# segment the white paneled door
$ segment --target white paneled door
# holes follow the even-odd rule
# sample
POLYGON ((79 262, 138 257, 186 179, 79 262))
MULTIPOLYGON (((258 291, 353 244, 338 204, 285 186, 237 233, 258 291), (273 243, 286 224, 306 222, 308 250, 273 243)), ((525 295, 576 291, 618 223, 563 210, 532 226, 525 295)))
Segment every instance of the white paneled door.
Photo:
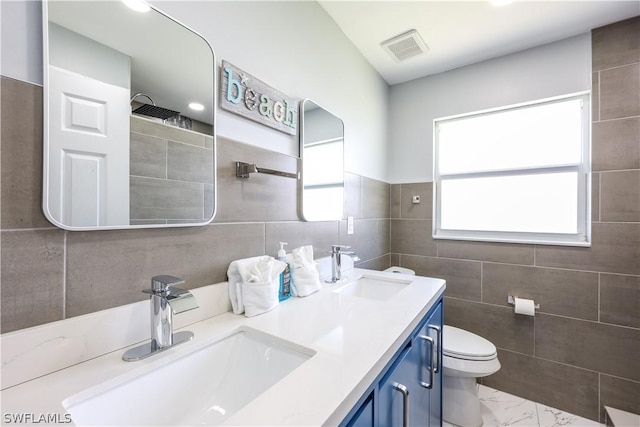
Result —
POLYGON ((129 136, 130 121, 129 90, 65 70, 54 66, 49 66, 49 177, 49 211, 60 223, 74 227, 113 226, 129 224, 129 136))

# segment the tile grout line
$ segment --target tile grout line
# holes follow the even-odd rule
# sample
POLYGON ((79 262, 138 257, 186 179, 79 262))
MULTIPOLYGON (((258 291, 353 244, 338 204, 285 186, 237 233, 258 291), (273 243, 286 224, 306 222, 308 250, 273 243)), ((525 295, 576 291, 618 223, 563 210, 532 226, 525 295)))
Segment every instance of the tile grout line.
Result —
POLYGON ((602 198, 603 200, 602 188, 603 174, 599 171, 598 178, 598 222, 602 222, 602 198))
MULTIPOLYGON (((598 372, 598 409, 602 408, 601 393, 601 379, 602 373, 598 372)), ((598 410, 598 422, 600 422, 600 410, 598 410)))
POLYGON ((597 317, 598 323, 601 323, 601 274, 603 273, 598 273, 598 291, 597 310, 597 317))
POLYGON ((534 312, 533 321, 533 356, 534 358, 537 357, 536 352, 536 317, 534 312))
POLYGON ((597 86, 598 86, 597 90, 598 102, 598 106, 597 121, 601 121, 601 74, 600 70, 598 71, 597 72, 598 77, 597 86))
MULTIPOLYGON (((640 331, 640 328, 631 326, 606 322, 600 322, 596 319, 590 319, 578 317, 574 317, 560 314, 542 311, 538 311, 536 315, 540 314, 543 315, 578 321, 593 323, 619 328, 637 331, 640 331)), ((513 307, 508 305, 467 299, 459 297, 445 295, 445 297, 453 300, 462 301, 467 303, 488 305, 494 307, 499 307, 513 311, 513 307)), ((511 349, 503 348, 512 352, 530 356, 530 354, 517 351, 511 349)), ((534 317, 534 326, 535 324, 535 315, 534 317)))
POLYGON ((403 191, 402 190, 403 184, 400 184, 399 189, 399 200, 398 217, 399 219, 403 219, 402 210, 402 195, 403 191))
POLYGON ((484 279, 484 262, 481 262, 480 265, 480 301, 484 303, 483 295, 484 279))
POLYGON ((267 245, 266 238, 266 227, 267 223, 265 222, 262 223, 263 233, 263 253, 267 254, 266 253, 267 251, 266 247, 267 245))

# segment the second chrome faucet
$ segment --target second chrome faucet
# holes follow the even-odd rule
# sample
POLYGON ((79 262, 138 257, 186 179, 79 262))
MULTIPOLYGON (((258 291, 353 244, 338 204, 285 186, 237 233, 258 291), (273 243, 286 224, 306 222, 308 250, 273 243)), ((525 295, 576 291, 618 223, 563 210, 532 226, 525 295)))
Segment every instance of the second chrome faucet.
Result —
POLYGON ((183 279, 167 275, 152 277, 151 289, 144 289, 144 293, 150 294, 150 307, 151 341, 142 345, 129 350, 122 356, 125 361, 133 361, 140 360, 184 342, 191 340, 194 336, 192 332, 184 331, 173 334, 173 322, 172 315, 181 313, 198 307, 195 297, 188 291, 175 287, 184 283, 183 279))
POLYGON ((345 251, 345 249, 350 249, 350 246, 338 245, 333 245, 330 254, 331 258, 331 262, 332 274, 331 279, 325 280, 325 282, 330 283, 336 283, 342 279, 342 261, 341 256, 346 255, 350 256, 355 263, 361 259, 352 251, 345 251))

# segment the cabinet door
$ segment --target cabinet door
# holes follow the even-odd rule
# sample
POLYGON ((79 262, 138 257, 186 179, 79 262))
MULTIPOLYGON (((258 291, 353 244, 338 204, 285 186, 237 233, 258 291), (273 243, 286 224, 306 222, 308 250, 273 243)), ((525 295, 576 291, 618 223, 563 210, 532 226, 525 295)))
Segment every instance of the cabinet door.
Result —
POLYGON ((374 393, 372 392, 369 397, 365 400, 350 420, 346 423, 346 427, 375 427, 374 398, 374 393))
POLYGON ((422 425, 432 427, 437 426, 441 426, 442 406, 442 323, 443 316, 442 311, 442 305, 440 302, 434 310, 418 333, 414 338, 412 356, 416 359, 415 362, 418 367, 418 375, 420 386, 426 393, 428 412, 422 420, 422 425))
POLYGON ((424 416, 418 416, 420 412, 428 413, 428 408, 424 408, 424 392, 418 384, 416 359, 413 355, 412 342, 410 342, 379 384, 379 409, 378 418, 380 427, 386 426, 391 427, 424 426, 424 416))

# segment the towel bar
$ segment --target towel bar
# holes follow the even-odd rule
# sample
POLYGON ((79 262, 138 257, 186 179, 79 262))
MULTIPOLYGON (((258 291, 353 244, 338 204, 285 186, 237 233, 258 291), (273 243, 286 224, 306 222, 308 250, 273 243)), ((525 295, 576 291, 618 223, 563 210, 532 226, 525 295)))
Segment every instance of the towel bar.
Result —
POLYGON ((256 164, 252 164, 236 161, 236 177, 243 178, 249 178, 251 173, 260 173, 273 175, 296 179, 300 179, 299 172, 292 173, 257 167, 256 164))

